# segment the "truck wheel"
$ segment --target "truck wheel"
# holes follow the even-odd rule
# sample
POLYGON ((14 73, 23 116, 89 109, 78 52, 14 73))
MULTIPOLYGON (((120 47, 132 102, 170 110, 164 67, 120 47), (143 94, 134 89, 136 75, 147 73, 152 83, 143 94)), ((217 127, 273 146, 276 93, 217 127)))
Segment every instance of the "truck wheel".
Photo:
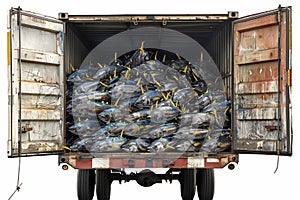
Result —
POLYGON ((80 169, 78 170, 77 181, 77 192, 78 200, 92 200, 94 195, 95 187, 95 170, 87 169, 80 169))
POLYGON ((180 174, 180 178, 181 194, 182 200, 193 200, 195 194, 196 186, 196 171, 193 169, 182 169, 182 170, 180 174))
POLYGON ((111 174, 110 170, 106 169, 96 170, 96 187, 97 199, 100 200, 108 200, 110 199, 111 187, 112 180, 111 178, 111 174))
POLYGON ((198 196, 200 200, 212 200, 214 195, 214 187, 215 183, 214 178, 214 170, 212 169, 199 169, 197 172, 197 188, 198 196))

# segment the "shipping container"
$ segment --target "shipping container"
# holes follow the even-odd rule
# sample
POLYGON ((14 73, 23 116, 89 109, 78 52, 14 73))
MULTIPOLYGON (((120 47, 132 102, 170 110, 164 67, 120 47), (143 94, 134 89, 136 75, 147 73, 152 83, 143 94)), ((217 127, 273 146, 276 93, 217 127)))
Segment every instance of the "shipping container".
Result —
MULTIPOLYGON (((181 187, 181 195, 183 200, 193 200, 197 188, 199 200, 212 200, 214 193, 214 168, 222 168, 228 166, 231 170, 239 160, 239 154, 247 154, 292 155, 292 114, 291 91, 292 65, 291 61, 292 49, 292 36, 291 7, 280 7, 276 9, 240 18, 237 11, 224 14, 175 15, 72 15, 68 13, 59 13, 58 18, 50 17, 16 8, 9 11, 7 41, 8 39, 8 106, 9 112, 8 157, 58 155, 60 164, 66 169, 70 166, 78 170, 78 199, 92 200, 96 187, 97 198, 102 200, 110 198, 111 186, 112 181, 125 181, 136 180, 141 186, 148 187, 163 180, 179 180, 181 187), (137 75, 142 67, 152 70, 141 71, 160 96, 142 103, 143 107, 151 100, 156 99, 149 107, 151 118, 160 129, 149 128, 140 135, 133 136, 124 131, 129 125, 119 128, 138 113, 131 110, 124 114, 121 121, 112 122, 112 115, 101 115, 99 104, 106 109, 118 107, 127 95, 131 95, 135 92, 133 88, 137 88, 139 95, 145 97, 148 90, 148 85, 139 84, 142 79, 140 74, 130 89, 118 84, 122 78, 129 82, 128 77, 137 75), (188 90, 187 84, 191 87, 193 92, 179 97, 179 89, 169 92, 164 90, 171 79, 175 82, 182 77, 187 77, 188 72, 191 77, 183 88, 188 90), (194 94, 197 102, 204 98, 209 102, 191 113, 188 107, 190 99, 194 94), (96 89, 94 83, 97 87, 97 95, 107 94, 110 102, 95 101, 96 89), (200 120, 207 114, 211 117, 209 126, 200 120), (157 174, 152 171, 156 168, 165 168, 166 174, 157 174), (160 109, 159 104, 168 100, 170 106, 163 106, 167 111, 160 109), (192 139, 182 136, 190 131, 194 135, 192 139), (93 128, 93 144, 87 137, 93 128), (105 137, 98 132, 105 127, 105 137), (216 94, 221 94, 223 98, 218 102, 216 94), (106 79, 99 79, 100 71, 106 79), (87 124, 97 123, 96 128, 87 124), (178 67, 175 63, 185 63, 178 67), (180 135, 180 140, 172 140, 180 135), (196 124, 195 130, 189 127, 196 124), (173 71, 166 68, 172 66, 173 71), (173 72, 177 66, 179 71, 173 72), (200 77, 204 82, 200 85, 200 77), (198 90, 204 86, 203 92, 198 90)), ((145 123, 139 113, 138 120, 133 123, 145 123)), ((139 97, 135 96, 135 104, 139 97)))

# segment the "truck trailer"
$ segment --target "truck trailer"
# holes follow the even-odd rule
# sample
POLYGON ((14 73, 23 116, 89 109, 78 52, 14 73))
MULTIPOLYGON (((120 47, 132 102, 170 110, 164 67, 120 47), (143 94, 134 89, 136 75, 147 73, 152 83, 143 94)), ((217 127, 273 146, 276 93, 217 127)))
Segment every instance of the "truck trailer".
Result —
POLYGON ((212 200, 214 195, 214 168, 234 168, 239 161, 239 154, 292 155, 292 65, 291 61, 292 49, 292 26, 291 17, 292 7, 280 7, 276 9, 240 18, 238 12, 232 11, 225 14, 149 15, 74 15, 60 12, 56 18, 16 8, 9 10, 7 39, 8 43, 8 106, 9 112, 8 157, 19 157, 53 155, 58 155, 58 161, 64 170, 70 166, 78 170, 77 185, 78 200, 93 200, 95 189, 98 200, 106 200, 110 199, 112 181, 126 182, 134 180, 141 186, 148 187, 165 180, 171 182, 175 180, 179 180, 182 200, 194 200, 196 189, 200 200, 212 200), (155 169, 164 169, 165 173, 156 175, 155 169))

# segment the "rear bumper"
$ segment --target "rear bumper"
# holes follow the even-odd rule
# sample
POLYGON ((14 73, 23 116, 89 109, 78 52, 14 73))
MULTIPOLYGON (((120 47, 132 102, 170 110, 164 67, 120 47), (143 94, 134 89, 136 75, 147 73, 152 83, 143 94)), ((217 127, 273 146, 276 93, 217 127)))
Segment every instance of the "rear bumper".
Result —
POLYGON ((76 169, 103 169, 126 168, 192 168, 222 168, 231 162, 238 163, 238 154, 233 154, 217 153, 219 154, 189 153, 182 154, 174 153, 163 153, 159 154, 155 153, 112 153, 102 153, 98 154, 80 153, 66 153, 59 156, 59 164, 65 163, 76 169))

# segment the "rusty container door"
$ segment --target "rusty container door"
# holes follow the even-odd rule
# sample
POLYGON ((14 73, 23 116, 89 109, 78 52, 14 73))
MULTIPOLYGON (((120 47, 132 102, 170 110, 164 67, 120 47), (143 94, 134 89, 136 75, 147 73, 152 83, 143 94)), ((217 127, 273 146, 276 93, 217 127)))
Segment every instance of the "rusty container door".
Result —
POLYGON ((9 19, 9 30, 8 34, 9 48, 9 64, 8 68, 9 88, 8 92, 9 106, 9 125, 8 148, 8 156, 12 157, 21 156, 49 154, 55 154, 60 151, 64 140, 63 134, 64 114, 64 79, 63 56, 63 23, 53 18, 48 17, 16 9, 11 9, 9 19))
POLYGON ((233 117, 234 139, 234 148, 237 152, 287 155, 291 155, 292 150, 291 102, 291 64, 290 60, 291 54, 291 8, 278 8, 278 9, 242 18, 233 22, 234 60, 233 70, 234 70, 233 88, 234 100, 234 113, 233 117))

